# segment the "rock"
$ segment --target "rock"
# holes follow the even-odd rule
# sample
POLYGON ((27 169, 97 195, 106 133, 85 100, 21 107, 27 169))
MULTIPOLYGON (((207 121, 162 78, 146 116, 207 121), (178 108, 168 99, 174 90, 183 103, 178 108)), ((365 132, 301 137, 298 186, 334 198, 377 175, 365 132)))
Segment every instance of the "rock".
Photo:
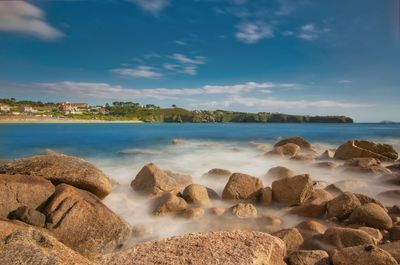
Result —
POLYGON ((189 143, 185 140, 181 139, 174 139, 170 142, 174 145, 181 145, 189 143))
POLYGON ((362 205, 369 203, 373 203, 378 204, 381 208, 387 212, 387 210, 383 204, 380 201, 366 195, 358 193, 353 193, 358 199, 362 205))
POLYGON ((210 209, 210 213, 214 215, 219 216, 223 215, 225 213, 226 209, 222 207, 213 207, 211 208, 210 209))
POLYGON ((253 218, 257 216, 257 210, 252 204, 248 203, 239 203, 231 208, 231 211, 233 215, 237 217, 242 219, 253 218))
POLYGON ((298 224, 296 227, 302 235, 304 237, 308 237, 320 234, 324 234, 327 229, 326 226, 316 221, 312 220, 307 220, 298 224))
POLYGON ((155 201, 155 206, 153 212, 153 214, 157 216, 162 215, 164 215, 170 213, 179 213, 188 208, 188 206, 186 202, 183 198, 179 197, 172 193, 166 192, 165 193, 158 197, 155 201))
POLYGON ((261 195, 260 199, 261 197, 261 203, 265 206, 269 206, 271 204, 272 200, 272 188, 268 187, 267 187, 263 189, 262 190, 261 195))
POLYGON ((393 242, 394 241, 400 240, 400 226, 393 226, 389 231, 390 238, 393 242))
POLYGON ((364 190, 368 188, 369 188, 370 184, 371 183, 364 180, 360 179, 353 178, 355 179, 350 179, 338 181, 334 183, 335 185, 343 191, 352 191, 354 192, 360 190, 364 190))
POLYGON ((0 217, 0 242, 4 240, 5 240, 5 238, 14 232, 18 230, 30 227, 29 225, 25 223, 18 220, 14 220, 4 219, 0 217))
POLYGON ((326 161, 322 162, 318 162, 314 164, 315 167, 325 169, 334 169, 338 167, 339 166, 335 163, 330 161, 326 161))
POLYGON ((348 247, 361 245, 368 244, 372 244, 376 245, 377 242, 375 238, 371 236, 367 233, 361 230, 349 228, 335 227, 331 227, 326 230, 323 236, 322 241, 326 246, 326 251, 327 249, 329 253, 333 249, 340 249, 348 247))
POLYGON ((305 238, 304 242, 300 248, 303 250, 324 250, 324 252, 327 248, 326 244, 325 244, 322 242, 323 236, 322 234, 316 234, 310 237, 306 238, 305 238))
MULTIPOLYGON (((278 227, 282 225, 283 222, 282 219, 277 216, 268 214, 262 214, 262 215, 258 217, 256 221, 257 221, 259 225, 263 225, 274 226, 278 227)), ((280 228, 279 230, 281 230, 280 228)))
POLYGON ((289 265, 328 265, 330 264, 329 260, 329 256, 327 252, 322 250, 295 250, 297 251, 293 251, 287 258, 287 261, 289 265))
POLYGON ((193 203, 197 205, 207 205, 210 203, 210 199, 208 195, 208 192, 207 187, 204 186, 199 184, 191 184, 185 188, 183 192, 183 198, 189 203, 193 203))
POLYGON ((52 194, 54 193, 55 189, 54 185, 49 181, 43 178, 29 175, 20 175, 0 174, 0 217, 5 217, 6 219, 11 212, 22 206, 27 206, 30 208, 35 209, 43 205, 52 194))
POLYGON ((292 143, 287 143, 287 144, 280 146, 274 147, 274 149, 266 153, 266 155, 278 155, 284 157, 291 157, 295 155, 302 149, 297 145, 292 143))
POLYGON ((396 163, 395 163, 386 167, 386 168, 395 173, 400 173, 400 163, 398 162, 396 163))
POLYGON ((144 193, 149 193, 154 195, 159 194, 165 192, 173 192, 177 193, 180 191, 181 185, 169 174, 159 168, 155 164, 151 163, 144 166, 136 176, 134 180, 131 183, 131 187, 136 191, 144 193))
POLYGON ((326 149, 328 150, 324 151, 325 152, 321 154, 319 158, 321 160, 328 160, 333 159, 336 151, 336 149, 326 149))
POLYGON ((331 184, 328 184, 330 183, 322 180, 315 180, 317 181, 313 181, 313 187, 314 191, 316 189, 324 189, 331 184))
POLYGON ((48 154, 34 156, 14 161, 0 165, 0 171, 9 174, 17 174, 41 177, 51 181, 55 185, 62 183, 68 184, 81 189, 87 190, 102 199, 108 195, 112 190, 112 185, 108 176, 93 164, 79 158, 56 153, 53 152, 48 154))
POLYGON ((347 160, 353 158, 358 158, 363 157, 379 159, 381 161, 389 162, 397 160, 399 154, 394 150, 393 146, 386 144, 377 144, 373 142, 355 140, 351 140, 340 146, 336 151, 334 158, 342 160, 347 160))
POLYGON ((349 172, 361 174, 365 174, 384 175, 391 174, 390 170, 382 166, 380 162, 373 158, 361 157, 363 158, 353 158, 345 162, 343 166, 345 171, 345 172, 349 172))
POLYGON ((82 265, 95 265, 88 260, 64 245, 49 234, 32 227, 28 227, 23 229, 19 229, 7 236, 4 240, 0 241, 0 264, 15 265, 19 265, 23 264, 30 265, 42 264, 53 265, 73 265, 77 264, 82 265))
POLYGON ((93 194, 76 188, 66 184, 61 184, 56 187, 56 191, 50 199, 46 207, 43 212, 46 216, 46 228, 51 231, 56 238, 71 248, 83 254, 94 253, 103 253, 112 251, 121 246, 131 235, 131 229, 129 225, 109 209, 93 194))
POLYGON ((294 172, 288 168, 282 166, 278 166, 276 167, 270 168, 266 174, 267 177, 274 179, 278 179, 290 177, 294 176, 294 172))
POLYGON ((389 213, 392 214, 396 215, 400 215, 400 206, 399 204, 395 204, 397 205, 394 205, 390 208, 389 213))
POLYGON ((289 211, 290 213, 295 214, 306 217, 319 217, 324 215, 326 211, 326 206, 327 202, 333 199, 333 197, 330 193, 326 191, 321 189, 316 189, 312 194, 310 198, 306 200, 303 204, 294 208, 289 211))
POLYGON ((101 256, 96 260, 98 264, 116 265, 153 264, 190 264, 194 265, 205 264, 223 264, 227 265, 246 264, 262 264, 285 265, 283 259, 286 251, 284 241, 265 233, 244 231, 226 231, 224 232, 214 232, 190 234, 182 236, 137 245, 123 251, 101 256))
POLYGON ((342 193, 343 193, 342 189, 340 189, 337 185, 333 184, 331 184, 327 186, 323 189, 325 190, 332 194, 333 196, 337 196, 341 194, 342 193))
POLYGON ((248 175, 240 173, 233 173, 230 178, 223 191, 222 198, 225 200, 241 200, 257 202, 261 194, 261 190, 263 189, 263 184, 261 180, 255 177, 248 175))
POLYGON ((390 190, 382 192, 377 195, 377 198, 382 201, 386 204, 390 205, 394 205, 394 204, 399 202, 400 200, 400 189, 396 190, 390 190))
POLYGON ((202 208, 191 208, 183 210, 182 215, 184 218, 189 219, 198 219, 202 217, 203 217, 204 213, 204 209, 202 208))
POLYGON ((400 263, 400 241, 397 241, 388 243, 380 245, 379 244, 379 248, 380 248, 386 251, 399 263, 400 263))
POLYGON ((187 186, 192 183, 192 178, 190 175, 178 173, 177 172, 173 172, 169 170, 163 170, 167 175, 175 180, 180 188, 186 187, 187 186))
POLYGON ((379 229, 390 229, 392 226, 392 220, 383 208, 377 204, 373 203, 368 203, 358 207, 353 210, 349 218, 349 223, 356 224, 360 224, 379 229))
POLYGON ((303 243, 304 241, 302 236, 299 231, 295 228, 292 228, 288 229, 284 229, 277 232, 273 233, 273 235, 281 239, 285 242, 287 250, 289 253, 293 251, 298 249, 303 243))
POLYGON ((275 144, 275 147, 282 146, 288 143, 296 144, 297 145, 301 148, 305 150, 311 150, 312 148, 312 144, 303 138, 298 136, 292 136, 294 137, 287 138, 282 140, 275 144))
POLYGON ((311 195, 313 190, 311 177, 307 174, 302 175, 298 175, 293 177, 285 178, 277 180, 272 183, 273 198, 279 202, 286 204, 287 206, 291 206, 298 205, 302 203, 308 199, 311 195))
POLYGON ((40 227, 44 227, 45 226, 46 216, 42 213, 26 206, 21 206, 16 210, 11 213, 10 219, 14 219, 19 220, 28 224, 40 227))
POLYGON ((208 176, 213 176, 224 177, 228 177, 232 174, 229 170, 217 168, 216 168, 209 170, 207 173, 208 176))
POLYGON ((345 248, 333 254, 332 259, 333 265, 399 265, 396 261, 389 253, 382 249, 373 245, 360 245, 362 246, 357 246, 345 248))
POLYGON ((383 236, 379 229, 377 229, 369 227, 358 227, 358 229, 367 233, 371 236, 375 238, 377 242, 380 242, 383 238, 383 236))
POLYGON ((358 199, 353 193, 349 192, 344 192, 327 203, 327 216, 330 218, 335 217, 339 220, 343 220, 347 218, 352 212, 355 209, 361 205, 360 201, 358 199))
POLYGON ((307 153, 298 153, 296 154, 289 159, 292 160, 308 162, 311 162, 315 160, 315 158, 313 154, 307 153))

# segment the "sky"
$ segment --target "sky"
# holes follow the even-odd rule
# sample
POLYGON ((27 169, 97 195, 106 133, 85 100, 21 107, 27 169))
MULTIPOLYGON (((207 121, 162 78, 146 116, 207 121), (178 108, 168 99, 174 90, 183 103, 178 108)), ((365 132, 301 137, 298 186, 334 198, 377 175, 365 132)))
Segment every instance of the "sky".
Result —
POLYGON ((385 120, 400 121, 400 43, 399 0, 223 0, 88 0, 38 1, 0 1, 0 98, 11 98, 47 101, 75 101, 99 104, 116 101, 130 101, 167 107, 173 104, 183 108, 211 110, 219 109, 254 112, 276 112, 307 115, 347 115, 359 122, 373 122, 385 120))

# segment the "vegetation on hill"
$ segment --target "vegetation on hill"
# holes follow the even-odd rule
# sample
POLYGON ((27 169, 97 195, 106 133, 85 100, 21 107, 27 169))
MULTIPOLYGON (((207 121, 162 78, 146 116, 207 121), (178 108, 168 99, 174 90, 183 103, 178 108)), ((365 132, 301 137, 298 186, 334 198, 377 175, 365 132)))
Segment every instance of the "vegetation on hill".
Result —
POLYGON ((65 117, 81 119, 122 120, 139 120, 147 122, 181 122, 204 123, 211 123, 215 122, 220 123, 228 122, 279 123, 353 123, 352 119, 345 116, 319 116, 293 115, 278 113, 261 112, 257 113, 239 112, 220 110, 211 111, 201 110, 195 110, 193 111, 181 108, 174 105, 170 108, 161 108, 152 104, 142 105, 138 103, 130 102, 115 102, 101 106, 91 106, 86 109, 81 109, 82 114, 65 114, 61 112, 57 103, 45 103, 38 101, 18 101, 14 99, 0 99, 0 104, 8 104, 14 111, 18 111, 18 106, 32 106, 39 114, 57 117, 65 117))

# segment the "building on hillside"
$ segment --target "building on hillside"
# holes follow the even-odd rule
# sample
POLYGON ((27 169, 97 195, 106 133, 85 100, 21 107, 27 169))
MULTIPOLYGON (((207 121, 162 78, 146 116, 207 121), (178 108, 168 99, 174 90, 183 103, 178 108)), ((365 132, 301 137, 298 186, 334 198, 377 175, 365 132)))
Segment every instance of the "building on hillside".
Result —
POLYGON ((10 106, 1 104, 0 107, 0 112, 10 112, 11 109, 10 106))
POLYGON ((28 113, 33 113, 37 112, 37 110, 30 106, 20 106, 19 109, 21 112, 28 113))
POLYGON ((89 105, 86 103, 78 103, 66 102, 62 102, 58 104, 60 109, 64 114, 82 114, 84 110, 85 111, 87 110, 89 105))

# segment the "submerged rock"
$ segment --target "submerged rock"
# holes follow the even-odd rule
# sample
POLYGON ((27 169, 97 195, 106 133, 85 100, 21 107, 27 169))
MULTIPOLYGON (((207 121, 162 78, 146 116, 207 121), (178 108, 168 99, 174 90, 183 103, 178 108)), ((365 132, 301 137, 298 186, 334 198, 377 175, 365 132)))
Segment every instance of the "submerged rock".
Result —
POLYGON ((276 167, 270 168, 266 174, 267 177, 274 179, 278 179, 290 177, 294 176, 294 172, 290 169, 282 166, 278 166, 276 167))
POLYGON ((384 175, 391 174, 390 170, 382 166, 381 163, 374 158, 370 158, 364 157, 362 158, 353 158, 345 162, 343 166, 346 172, 350 172, 362 174, 366 174, 367 173, 377 175, 384 175))
POLYGON ((208 176, 227 177, 229 177, 232 173, 228 170, 219 168, 215 168, 210 170, 207 173, 208 176))
POLYGON ((214 232, 191 234, 138 245, 123 251, 109 254, 100 257, 96 260, 98 264, 116 265, 153 264, 190 264, 194 265, 207 264, 223 264, 227 265, 248 264, 262 264, 285 265, 283 259, 286 251, 284 242, 278 238, 272 236, 268 234, 259 232, 237 231, 230 231, 228 232, 214 232))
POLYGON ((263 183, 259 178, 241 173, 233 173, 229 179, 223 191, 222 198, 225 200, 239 200, 250 201, 257 202, 261 194, 261 190, 263 189, 263 183))
POLYGON ((266 153, 266 155, 276 155, 284 157, 291 157, 297 154, 302 149, 297 145, 292 143, 288 143, 283 145, 274 147, 274 149, 266 153))
POLYGON ((282 140, 275 144, 275 147, 282 146, 288 143, 290 143, 298 145, 301 149, 306 150, 311 150, 312 148, 312 146, 310 142, 299 136, 292 136, 294 137, 287 138, 282 140))
POLYGON ((13 161, 8 163, 0 164, 0 172, 11 174, 17 174, 41 177, 51 181, 55 185, 62 183, 64 183, 90 192, 102 199, 108 195, 112 190, 112 186, 109 177, 94 165, 82 159, 52 152, 48 154, 29 157, 22 159, 13 161))
POLYGON ((382 249, 376 246, 372 245, 360 245, 362 246, 357 246, 345 248, 333 254, 332 259, 333 265, 399 265, 396 261, 389 253, 382 249))
POLYGON ((340 146, 336 151, 334 158, 336 159, 347 160, 353 158, 359 158, 363 157, 379 159, 381 161, 394 161, 398 159, 398 154, 392 146, 387 144, 379 144, 372 142, 368 141, 356 140, 351 140, 340 146))
POLYGON ((22 206, 27 206, 30 208, 35 209, 43 205, 47 200, 55 191, 55 187, 50 181, 40 177, 27 175, 20 175, 0 174, 0 217, 8 217, 9 214, 22 206))
POLYGON ((249 203, 245 204, 243 203, 239 203, 231 208, 231 211, 233 215, 237 217, 242 219, 253 218, 257 216, 257 210, 253 205, 249 203))
POLYGON ((97 197, 90 193, 65 184, 59 184, 57 188, 43 212, 46 216, 46 228, 51 231, 56 238, 73 249, 83 254, 94 253, 103 253, 112 251, 123 244, 131 235, 131 229, 129 225, 104 205, 97 197))
POLYGON ((184 210, 188 208, 188 206, 186 202, 183 198, 179 197, 174 194, 169 192, 165 192, 165 193, 160 196, 160 197, 156 198, 155 203, 153 214, 158 216, 160 215, 164 215, 170 213, 180 213, 184 210))
POLYGON ((280 179, 273 182, 272 184, 273 198, 279 202, 286 204, 287 206, 291 206, 298 205, 302 203, 308 199, 311 195, 313 191, 313 186, 311 178, 307 173, 303 175, 298 175, 293 177, 280 179))

